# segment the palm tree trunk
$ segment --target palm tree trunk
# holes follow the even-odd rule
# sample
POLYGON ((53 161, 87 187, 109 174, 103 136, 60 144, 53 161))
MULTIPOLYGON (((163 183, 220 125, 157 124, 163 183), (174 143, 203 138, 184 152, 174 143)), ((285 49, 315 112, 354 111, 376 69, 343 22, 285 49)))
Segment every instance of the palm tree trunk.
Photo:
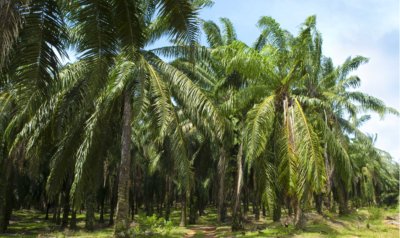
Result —
POLYGON ((111 226, 114 225, 114 216, 116 204, 117 197, 116 195, 118 191, 118 176, 111 176, 110 179, 110 186, 111 184, 110 193, 110 209, 109 224, 107 225, 111 226))
POLYGON ((61 223, 61 215, 62 199, 62 194, 59 194, 58 199, 58 204, 57 208, 56 213, 55 223, 58 225, 62 224, 61 223))
POLYGON ((68 220, 70 209, 69 188, 67 188, 64 194, 63 203, 64 203, 63 210, 63 215, 61 224, 63 228, 67 227, 68 225, 68 220))
POLYGON ((167 220, 167 222, 170 218, 170 214, 171 210, 170 208, 171 204, 170 199, 171 201, 171 184, 170 179, 168 174, 166 177, 166 185, 165 202, 164 200, 165 206, 165 220, 167 220))
POLYGON ((91 231, 94 229, 95 217, 95 195, 92 193, 88 193, 86 196, 85 207, 86 211, 85 218, 85 228, 90 231, 91 231))
POLYGON ((295 222, 295 227, 298 229, 302 229, 304 224, 303 214, 302 209, 300 205, 300 201, 299 200, 295 198, 293 204, 295 215, 295 219, 294 224, 295 222))
POLYGON ((105 184, 104 183, 100 190, 100 210, 99 223, 104 223, 104 213, 105 201, 107 190, 107 188, 105 184))
POLYGON ((323 197, 322 193, 317 193, 319 194, 315 194, 314 197, 316 210, 318 213, 319 214, 323 215, 322 214, 322 203, 323 197))
POLYGON ((225 220, 226 215, 225 202, 225 182, 226 162, 226 153, 224 148, 222 148, 220 152, 220 158, 218 164, 218 177, 219 181, 218 194, 218 219, 218 223, 224 222, 225 220))
POLYGON ((71 213, 71 218, 69 226, 70 226, 70 229, 76 229, 77 227, 76 214, 76 210, 73 210, 71 213))
POLYGON ((274 222, 279 222, 281 218, 281 201, 279 199, 275 199, 273 207, 273 215, 272 217, 274 222))
POLYGON ((260 200, 259 195, 257 182, 256 177, 254 172, 253 175, 253 179, 254 189, 253 206, 253 211, 255 216, 255 220, 258 221, 259 221, 260 217, 260 200))
POLYGON ((131 157, 130 149, 131 147, 131 120, 132 114, 130 92, 125 88, 124 97, 124 101, 122 121, 123 125, 122 127, 121 146, 121 160, 119 170, 118 193, 118 199, 116 217, 114 232, 114 237, 128 237, 129 221, 129 199, 130 179, 131 157))
POLYGON ((1 171, 0 178, 0 234, 6 231, 9 223, 12 211, 12 193, 13 185, 12 187, 13 181, 13 169, 12 160, 6 156, 5 151, 2 163, 0 166, 1 171))
POLYGON ((178 226, 185 227, 186 227, 187 223, 186 216, 187 210, 186 205, 187 207, 187 201, 186 203, 187 198, 186 195, 186 191, 182 191, 182 195, 180 196, 182 196, 181 200, 182 198, 181 207, 181 218, 180 225, 178 226))
POLYGON ((333 169, 331 165, 330 166, 328 151, 327 147, 327 143, 325 143, 324 148, 324 149, 325 169, 327 174, 326 190, 327 200, 327 207, 329 211, 331 208, 331 199, 332 183, 333 169))
POLYGON ((196 224, 197 216, 197 209, 198 211, 196 204, 197 206, 196 200, 198 199, 196 199, 194 191, 192 190, 190 194, 189 203, 189 224, 196 224))
POLYGON ((243 145, 241 142, 239 149, 239 151, 237 157, 237 180, 236 182, 235 201, 233 209, 232 220, 232 231, 235 231, 244 229, 243 223, 243 219, 242 217, 240 204, 241 198, 241 193, 243 181, 243 174, 242 161, 243 149, 243 145))
POLYGON ((50 203, 48 201, 46 204, 46 209, 45 220, 48 220, 49 218, 50 203))
POLYGON ((345 215, 349 213, 348 204, 347 192, 346 191, 344 187, 342 182, 340 182, 337 191, 338 196, 339 210, 339 215, 345 215))

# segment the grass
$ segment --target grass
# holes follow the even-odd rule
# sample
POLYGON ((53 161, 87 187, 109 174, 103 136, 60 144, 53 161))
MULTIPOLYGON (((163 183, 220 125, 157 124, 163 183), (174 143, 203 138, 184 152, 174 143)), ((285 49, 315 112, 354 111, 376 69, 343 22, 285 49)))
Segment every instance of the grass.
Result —
MULTIPOLYGON (((293 226, 285 227, 279 223, 274 223, 268 219, 255 222, 250 215, 245 224, 246 231, 237 232, 231 232, 229 222, 217 226, 215 210, 208 210, 205 216, 200 217, 197 225, 190 225, 186 228, 178 227, 179 219, 179 211, 173 211, 171 218, 173 224, 172 229, 168 232, 164 232, 158 235, 154 234, 147 237, 165 237, 174 238, 183 237, 187 234, 191 234, 191 237, 301 237, 389 237, 399 237, 399 212, 398 208, 385 209, 371 207, 358 210, 349 215, 340 217, 327 211, 324 216, 313 213, 306 214, 307 222, 304 230, 296 230, 293 226)), ((89 232, 84 229, 84 214, 78 214, 77 218, 78 224, 78 230, 71 230, 67 229, 63 230, 49 221, 44 220, 44 214, 36 211, 26 210, 21 210, 13 213, 12 220, 7 234, 0 235, 0 238, 7 237, 108 237, 112 237, 113 228, 102 225, 98 225, 93 232, 89 232)))

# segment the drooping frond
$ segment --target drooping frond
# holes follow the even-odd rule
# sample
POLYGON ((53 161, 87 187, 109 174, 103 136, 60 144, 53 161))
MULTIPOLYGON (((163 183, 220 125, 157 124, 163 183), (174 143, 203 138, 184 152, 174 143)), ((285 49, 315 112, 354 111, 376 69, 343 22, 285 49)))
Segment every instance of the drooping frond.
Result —
POLYGON ((110 61, 112 56, 116 55, 116 31, 115 27, 112 23, 113 13, 112 14, 113 7, 110 1, 102 0, 93 1, 83 0, 72 2, 70 7, 72 10, 69 19, 72 23, 72 29, 70 29, 71 41, 72 45, 77 51, 81 58, 91 60, 100 60, 110 61))
POLYGON ((209 49, 203 46, 191 45, 175 45, 173 46, 169 46, 158 48, 157 48, 150 50, 152 52, 158 55, 166 57, 175 59, 176 58, 182 58, 190 60, 191 64, 198 61, 210 59, 210 54, 209 49))
POLYGON ((366 94, 361 92, 354 91, 352 92, 348 92, 346 96, 350 99, 360 103, 363 110, 370 110, 379 113, 382 118, 385 114, 390 113, 396 115, 400 115, 398 111, 396 109, 387 107, 385 106, 384 102, 377 98, 366 94))
POLYGON ((172 111, 173 111, 171 99, 171 96, 167 87, 161 77, 153 66, 144 61, 144 68, 148 74, 149 78, 152 95, 154 101, 153 105, 155 114, 157 119, 157 124, 159 128, 158 130, 162 140, 167 134, 167 130, 171 123, 172 111))
POLYGON ((143 47, 145 43, 146 36, 144 23, 142 18, 144 9, 142 9, 140 4, 135 1, 123 1, 113 0, 113 22, 115 26, 122 49, 127 51, 125 53, 130 55, 134 53, 133 49, 139 49, 143 47))
POLYGON ((261 17, 257 24, 258 28, 260 28, 262 32, 255 43, 254 44, 254 48, 259 51, 261 51, 264 46, 268 44, 273 46, 280 50, 285 50, 286 48, 286 34, 280 27, 279 23, 277 23, 273 18, 266 16, 262 16, 264 17, 261 17))
POLYGON ((97 100, 95 110, 86 123, 85 128, 83 141, 76 154, 75 176, 73 185, 71 189, 71 193, 76 201, 81 200, 82 192, 81 179, 87 168, 87 160, 92 158, 91 153, 93 153, 93 146, 99 138, 100 126, 104 116, 110 113, 111 106, 116 99, 121 96, 123 91, 136 73, 136 67, 134 63, 130 61, 124 61, 122 62, 118 62, 116 68, 110 73, 108 85, 97 100))
POLYGON ((205 32, 207 39, 207 41, 209 45, 211 48, 215 48, 224 44, 222 36, 221 31, 217 24, 212 21, 204 21, 203 24, 203 31, 205 32))
POLYGON ((11 151, 23 140, 28 140, 26 151, 29 154, 34 145, 38 142, 39 138, 50 124, 57 120, 61 124, 63 118, 73 117, 77 110, 71 111, 70 107, 73 107, 79 105, 79 99, 76 101, 74 97, 80 97, 80 95, 74 95, 76 94, 75 90, 80 90, 79 82, 83 79, 86 72, 86 62, 82 61, 71 65, 66 66, 64 70, 62 70, 59 81, 54 84, 52 90, 54 93, 48 100, 43 102, 28 121, 26 121, 21 131, 17 134, 12 146, 11 151))
POLYGON ((19 95, 20 100, 28 101, 34 89, 42 96, 48 95, 49 87, 53 80, 58 78, 58 70, 60 66, 60 57, 66 56, 64 42, 66 38, 65 24, 63 20, 62 13, 56 0, 47 1, 39 0, 31 3, 28 10, 24 15, 24 24, 20 34, 20 39, 16 45, 16 50, 10 60, 10 64, 12 68, 11 72, 15 72, 14 82, 16 87, 20 89, 19 95), (22 55, 25 57, 20 57, 22 55))
POLYGON ((220 20, 223 25, 223 30, 224 34, 222 35, 222 39, 224 43, 224 45, 228 45, 237 40, 236 32, 232 23, 228 18, 220 18, 220 20))
POLYGON ((275 96, 270 96, 265 98, 262 102, 258 104, 252 109, 248 112, 247 116, 244 139, 245 143, 246 153, 246 159, 247 163, 251 164, 253 160, 260 156, 265 149, 271 134, 273 128, 272 128, 275 116, 275 105, 274 107, 275 100, 275 96))
POLYGON ((2 72, 3 67, 8 60, 13 47, 19 35, 22 25, 23 21, 23 17, 21 14, 20 9, 25 8, 29 1, 25 0, 26 1, 1 1, 0 4, 0 72, 2 72))
POLYGON ((197 42, 198 38, 199 26, 197 18, 198 11, 199 9, 188 0, 163 0, 159 2, 159 18, 164 19, 169 27, 169 35, 175 38, 179 41, 190 43, 197 42))
POLYGON ((222 139, 226 131, 225 119, 220 114, 217 107, 213 103, 202 91, 199 87, 195 84, 184 74, 172 66, 163 62, 159 58, 154 55, 149 53, 147 56, 150 62, 157 67, 164 76, 171 88, 174 97, 180 105, 185 108, 185 113, 188 113, 189 118, 197 125, 201 128, 204 128, 205 133, 211 133, 217 135, 218 138, 222 139))
POLYGON ((303 168, 307 177, 308 183, 312 186, 311 190, 312 189, 318 192, 321 192, 326 177, 325 172, 324 162, 321 151, 320 143, 316 134, 310 123, 308 121, 301 107, 300 103, 296 100, 294 100, 294 131, 294 135, 296 147, 295 151, 299 159, 301 160, 303 168))
POLYGON ((368 58, 366 58, 362 56, 357 56, 353 58, 351 57, 347 58, 345 62, 339 67, 339 81, 346 80, 346 79, 349 73, 350 73, 358 68, 359 66, 368 62, 368 58))

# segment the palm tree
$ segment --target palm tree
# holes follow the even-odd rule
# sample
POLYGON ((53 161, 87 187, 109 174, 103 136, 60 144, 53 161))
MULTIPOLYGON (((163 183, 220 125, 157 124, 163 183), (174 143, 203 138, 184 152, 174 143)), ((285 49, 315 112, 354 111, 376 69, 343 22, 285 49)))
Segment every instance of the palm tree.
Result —
POLYGON ((318 138, 307 118, 299 101, 291 95, 295 86, 305 75, 302 69, 306 53, 304 46, 312 35, 315 24, 315 16, 307 19, 298 37, 293 38, 280 28, 271 18, 264 17, 259 20, 260 27, 264 28, 262 40, 258 40, 255 50, 241 43, 237 42, 230 47, 223 48, 215 54, 226 64, 228 68, 236 71, 248 79, 251 86, 243 90, 252 90, 253 97, 259 102, 247 114, 245 133, 245 150, 246 160, 249 166, 255 163, 265 164, 265 159, 269 159, 278 171, 278 177, 277 188, 290 200, 295 212, 295 226, 301 226, 302 216, 302 206, 311 192, 321 189, 324 179, 324 168, 318 138))
MULTIPOLYGON (((0 41, 1 46, 0 61, 0 86, 3 104, 2 113, 14 116, 3 122, 5 127, 2 140, 3 150, 2 159, 4 166, 0 166, 4 175, 6 170, 11 171, 13 157, 24 158, 23 153, 15 153, 24 147, 24 142, 14 147, 15 151, 11 149, 17 133, 39 108, 42 101, 49 97, 51 93, 48 86, 58 77, 58 70, 60 66, 60 57, 65 56, 65 46, 64 41, 66 37, 65 25, 60 8, 56 1, 2 1, 0 15, 2 22, 0 41)), ((8 203, 0 203, 0 210, 8 210, 6 217, 2 217, 2 230, 6 229, 12 205, 8 203)), ((12 179, 7 179, 2 183, 5 187, 12 186, 12 179)), ((12 193, 1 191, 0 198, 5 195, 12 196, 12 193)))
MULTIPOLYGON (((314 114, 313 119, 318 128, 320 139, 323 143, 324 150, 325 166, 327 174, 327 184, 325 193, 330 201, 330 194, 334 185, 339 202, 339 213, 344 214, 348 213, 347 204, 348 195, 346 191, 351 190, 351 181, 353 169, 351 159, 348 154, 348 149, 350 141, 346 138, 348 134, 361 133, 346 117, 348 116, 353 120, 357 117, 359 112, 366 111, 370 111, 378 113, 382 116, 388 113, 398 114, 395 109, 385 106, 381 100, 364 93, 353 90, 360 86, 360 78, 349 74, 368 61, 366 58, 359 56, 352 58, 349 57, 343 64, 335 68, 330 59, 321 55, 321 40, 317 40, 311 48, 313 49, 309 62, 308 75, 304 84, 299 86, 295 93, 301 102, 307 106, 307 113, 314 114)), ((318 202, 323 202, 320 198, 318 202)))
MULTIPOLYGON (((239 79, 236 74, 226 74, 224 67, 209 54, 214 49, 223 46, 227 46, 237 39, 234 27, 230 20, 226 18, 219 18, 223 26, 222 32, 218 25, 212 21, 203 21, 203 31, 205 32, 209 47, 206 51, 204 56, 197 61, 194 68, 190 58, 179 58, 173 62, 173 65, 187 74, 196 82, 213 101, 214 104, 218 106, 225 116, 227 122, 230 113, 224 109, 224 103, 230 97, 225 93, 229 91, 230 95, 234 93, 233 90, 237 90, 240 85, 235 85, 239 79)), ((226 183, 226 173, 229 160, 231 156, 230 151, 235 146, 231 143, 236 140, 226 138, 231 137, 232 133, 227 133, 225 137, 221 140, 218 139, 218 135, 214 134, 213 139, 219 146, 215 152, 218 156, 217 172, 218 180, 217 221, 220 223, 225 221, 226 215, 226 192, 227 188, 226 183)), ((204 51, 201 46, 198 51, 204 51)))
MULTIPOLYGON (((121 136, 121 170, 119 178, 119 198, 117 214, 116 235, 120 234, 118 229, 127 230, 127 202, 129 183, 129 174, 125 170, 130 167, 131 116, 141 117, 138 115, 131 115, 131 98, 136 96, 142 103, 142 110, 148 110, 150 101, 155 108, 161 135, 165 136, 167 124, 174 118, 173 108, 167 85, 176 86, 185 91, 176 97, 184 101, 183 105, 187 108, 192 107, 189 111, 192 117, 196 116, 199 109, 201 116, 213 111, 212 104, 205 102, 206 97, 190 83, 188 78, 161 61, 149 51, 143 51, 145 46, 165 34, 171 35, 179 41, 191 42, 195 40, 197 32, 196 19, 196 11, 210 2, 198 1, 193 4, 189 1, 182 1, 178 4, 168 1, 128 1, 122 2, 100 1, 83 1, 81 2, 72 2, 63 6, 66 12, 72 27, 71 34, 71 41, 75 46, 80 57, 81 62, 86 64, 86 68, 72 86, 76 86, 85 92, 84 101, 89 102, 98 97, 97 105, 93 107, 89 103, 85 103, 89 112, 94 112, 89 118, 78 113, 76 122, 88 119, 83 134, 83 141, 78 150, 75 168, 75 176, 72 192, 75 206, 78 206, 82 188, 79 184, 84 173, 86 159, 94 155, 89 155, 90 151, 94 146, 93 140, 100 121, 114 110, 107 109, 119 98, 123 96, 124 108, 122 115, 123 132, 121 136), (156 12, 159 17, 157 21, 152 22, 152 17, 156 12), (148 89, 152 89, 152 94, 147 94, 148 89), (166 79, 172 82, 161 82, 166 79), (110 72, 111 66, 116 68, 110 72), (191 98, 194 93, 197 97, 191 98), (134 92, 140 92, 137 96, 134 92), (151 100, 145 99, 150 96, 151 100)), ((44 0, 41 5, 35 2, 29 9, 36 7, 44 12, 60 8, 57 4, 50 5, 44 0)), ((49 19, 49 24, 60 24, 63 18, 55 12, 45 12, 49 19)), ((48 36, 56 38, 50 42, 56 44, 61 39, 57 31, 48 32, 48 36)), ((32 133, 28 122, 18 137, 26 138, 28 133, 32 133)), ((52 113, 48 110, 43 117, 39 112, 31 121, 47 118, 51 118, 52 113)), ((54 54, 55 50, 63 51, 62 45, 55 45, 51 48, 49 44, 50 53, 54 54)), ((41 91, 50 89, 41 84, 37 86, 41 91)), ((40 61, 45 67, 54 60, 40 61)), ((214 118, 216 113, 210 113, 209 117, 214 118)), ((35 18, 38 11, 32 11, 35 18)), ((23 29, 34 31, 27 26, 23 29)), ((58 72, 57 68, 53 72, 54 76, 58 72)), ((43 80, 51 80, 50 76, 43 80)), ((22 39, 23 44, 28 41, 22 39)), ((34 144, 35 140, 31 138, 34 144)))

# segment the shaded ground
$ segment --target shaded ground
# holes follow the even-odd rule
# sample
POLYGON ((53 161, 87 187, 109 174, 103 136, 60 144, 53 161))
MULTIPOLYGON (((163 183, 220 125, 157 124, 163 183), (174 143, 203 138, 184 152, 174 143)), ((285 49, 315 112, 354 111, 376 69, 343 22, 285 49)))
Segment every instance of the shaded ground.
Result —
MULTIPOLYGON (((197 225, 192 225, 185 228, 176 227, 179 222, 179 211, 174 211, 172 218, 174 226, 167 232, 160 234, 151 234, 144 237, 168 237, 172 238, 191 237, 202 237, 206 238, 221 237, 331 237, 400 237, 400 227, 399 213, 398 209, 368 208, 364 208, 357 211, 350 215, 342 217, 326 212, 324 216, 313 213, 306 214, 307 223, 305 229, 301 231, 294 229, 292 225, 286 227, 279 223, 273 223, 269 218, 258 221, 254 221, 253 216, 248 216, 245 223, 246 231, 232 233, 228 222, 217 226, 215 210, 209 210, 207 215, 199 218, 197 225)), ((58 226, 49 221, 44 220, 44 214, 33 211, 22 210, 14 213, 8 233, 0 235, 0 238, 9 237, 112 237, 112 227, 108 227, 103 225, 98 224, 94 232, 89 232, 83 229, 84 225, 84 214, 78 214, 78 230, 60 230, 58 226)), ((283 221, 288 218, 282 218, 283 221)))
POLYGON ((199 237, 199 236, 207 238, 212 238, 216 237, 216 227, 214 226, 209 226, 195 225, 197 226, 192 226, 187 230, 190 230, 186 233, 185 238, 195 237, 199 237))

